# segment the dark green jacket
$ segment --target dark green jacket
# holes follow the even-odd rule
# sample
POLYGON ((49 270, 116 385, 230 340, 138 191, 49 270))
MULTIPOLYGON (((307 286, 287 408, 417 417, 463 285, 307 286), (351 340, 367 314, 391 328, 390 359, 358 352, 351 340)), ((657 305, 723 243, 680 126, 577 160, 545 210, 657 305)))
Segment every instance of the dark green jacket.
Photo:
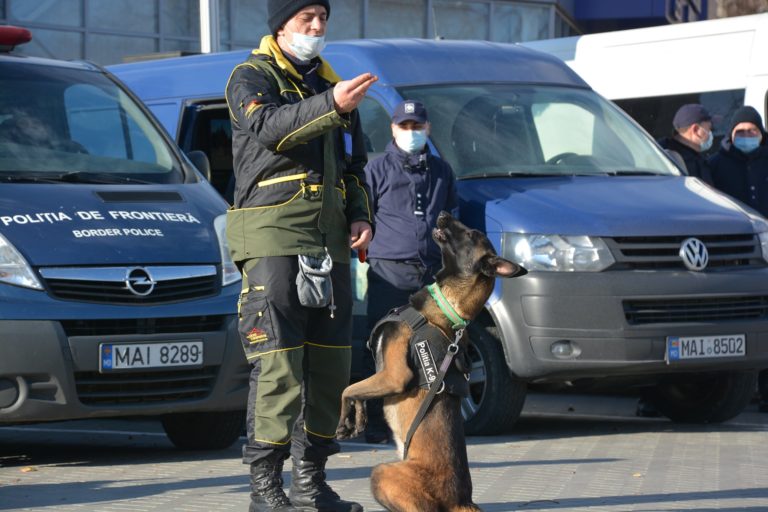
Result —
POLYGON ((233 258, 238 263, 257 257, 302 254, 321 256, 324 243, 335 262, 349 263, 349 224, 361 220, 373 224, 364 172, 367 156, 357 110, 345 116, 337 113, 334 107, 332 86, 340 79, 326 62, 319 58, 320 90, 316 91, 306 84, 289 60, 285 58, 272 36, 264 36, 259 48, 233 70, 226 87, 226 96, 232 122, 234 169, 236 181, 234 207, 227 214, 227 236, 233 258))

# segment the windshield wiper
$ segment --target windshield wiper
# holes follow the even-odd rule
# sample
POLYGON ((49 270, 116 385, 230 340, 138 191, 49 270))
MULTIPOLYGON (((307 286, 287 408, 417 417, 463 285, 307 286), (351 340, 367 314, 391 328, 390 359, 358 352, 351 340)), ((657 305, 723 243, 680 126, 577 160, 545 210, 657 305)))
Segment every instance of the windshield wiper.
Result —
POLYGON ((52 179, 49 177, 38 176, 18 175, 0 175, 0 181, 10 183, 56 183, 61 180, 52 179))
POLYGON ((508 171, 504 172, 495 172, 481 173, 464 176, 461 176, 460 179, 479 179, 490 178, 513 177, 562 177, 571 176, 574 174, 566 173, 553 173, 549 172, 545 173, 541 172, 519 171, 508 171))
POLYGON ((605 172, 606 175, 613 176, 642 176, 661 175, 661 173, 655 171, 635 169, 630 170, 617 170, 609 171, 605 172))
POLYGON ((79 183, 102 184, 150 184, 150 182, 126 176, 118 175, 107 173, 93 173, 81 171, 72 171, 70 172, 55 174, 31 175, 27 174, 9 175, 0 175, 0 180, 15 183, 79 183))

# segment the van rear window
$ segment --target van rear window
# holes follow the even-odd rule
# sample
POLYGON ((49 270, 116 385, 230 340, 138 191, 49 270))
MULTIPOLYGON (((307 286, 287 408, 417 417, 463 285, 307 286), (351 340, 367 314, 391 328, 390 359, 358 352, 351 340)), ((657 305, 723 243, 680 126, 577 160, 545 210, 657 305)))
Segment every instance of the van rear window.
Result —
POLYGON ((182 175, 176 158, 155 126, 132 99, 117 85, 104 74, 90 70, 12 62, 0 62, 0 176, 4 181, 25 180, 57 180, 100 183, 174 183, 182 181, 182 175))

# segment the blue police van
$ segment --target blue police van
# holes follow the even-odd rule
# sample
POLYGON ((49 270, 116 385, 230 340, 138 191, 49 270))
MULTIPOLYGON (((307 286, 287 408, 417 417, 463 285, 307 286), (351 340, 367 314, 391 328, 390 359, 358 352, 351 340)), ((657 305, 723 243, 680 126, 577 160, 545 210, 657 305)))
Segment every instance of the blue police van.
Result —
MULTIPOLYGON (((17 56, 10 50, 32 37, 27 30, 0 25, 0 425, 86 418, 158 416, 172 442, 181 448, 210 449, 229 447, 242 433, 249 372, 236 329, 235 306, 240 289, 240 277, 229 256, 224 235, 226 203, 133 94, 102 68, 83 62, 66 62, 17 56)), ((204 169, 205 156, 192 155, 204 169)))
MULTIPOLYGON (((369 71, 380 77, 359 108, 371 158, 383 151, 390 138, 390 112, 401 99, 416 99, 427 105, 432 126, 429 148, 450 163, 458 178, 461 220, 486 232, 500 253, 529 269, 525 277, 499 282, 482 315, 471 325, 471 395, 462 403, 468 434, 491 434, 507 430, 519 416, 528 389, 640 389, 662 414, 680 422, 721 422, 741 413, 755 393, 756 369, 768 366, 768 223, 760 215, 696 179, 682 175, 670 158, 638 124, 596 92, 559 59, 516 45, 485 42, 390 39, 334 42, 322 54, 344 79, 369 71)), ((213 186, 226 198, 232 174, 229 116, 223 93, 230 71, 248 56, 247 50, 117 65, 110 69, 136 92, 185 151, 201 150, 210 158, 213 186)), ((358 299, 364 300, 364 279, 356 279, 358 299)))

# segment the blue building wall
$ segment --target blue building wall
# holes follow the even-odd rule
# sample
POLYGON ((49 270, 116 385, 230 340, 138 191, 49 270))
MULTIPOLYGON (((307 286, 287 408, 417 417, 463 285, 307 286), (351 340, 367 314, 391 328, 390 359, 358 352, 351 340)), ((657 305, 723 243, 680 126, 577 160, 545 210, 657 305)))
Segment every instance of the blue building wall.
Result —
POLYGON ((575 0, 567 2, 560 2, 561 7, 569 12, 579 29, 584 33, 600 32, 633 28, 661 25, 677 22, 683 22, 703 20, 708 18, 707 0, 575 0))

